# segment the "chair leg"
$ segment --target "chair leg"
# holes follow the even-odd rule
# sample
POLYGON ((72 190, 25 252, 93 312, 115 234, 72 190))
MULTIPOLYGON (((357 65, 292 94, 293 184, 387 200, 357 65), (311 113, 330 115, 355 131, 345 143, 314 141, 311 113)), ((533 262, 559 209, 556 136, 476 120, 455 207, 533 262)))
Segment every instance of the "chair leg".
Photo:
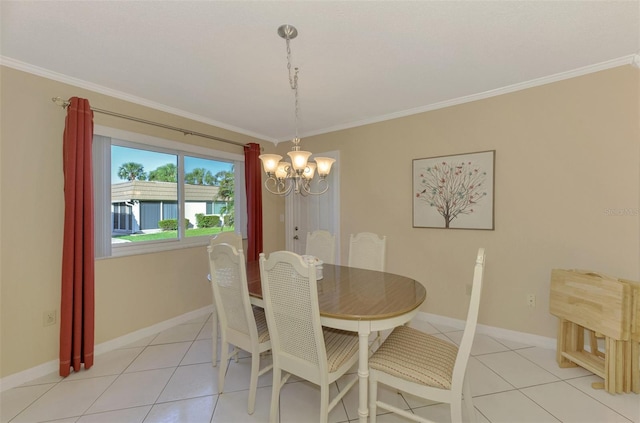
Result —
POLYGON ((270 412, 270 422, 277 422, 278 414, 279 401, 279 397, 281 385, 281 369, 274 366, 272 370, 273 374, 272 391, 271 405, 270 412))
POLYGON ((450 405, 451 411, 451 422, 454 423, 462 423, 462 395, 452 398, 452 401, 450 405))
POLYGON ((377 390, 378 386, 377 381, 372 375, 370 370, 369 381, 369 421, 372 423, 376 423, 377 403, 376 405, 377 397, 377 390))
POLYGON ((218 333, 218 324, 217 313, 214 305, 212 316, 212 361, 213 367, 217 367, 217 355, 218 333))
POLYGON ((329 410, 328 408, 329 404, 329 386, 326 384, 321 384, 321 393, 320 416, 320 423, 327 423, 329 410))
POLYGON ((472 423, 476 422, 475 408, 474 408, 472 396, 470 386, 466 375, 463 381, 463 399, 468 416, 468 421, 472 423))
POLYGON ((251 372, 250 381, 249 397, 248 410, 248 414, 253 414, 255 409, 256 396, 258 377, 259 370, 260 364, 260 354, 257 350, 252 352, 251 372))
POLYGON ((220 365, 218 369, 218 392, 221 393, 223 392, 224 382, 226 373, 228 366, 229 357, 228 356, 229 345, 226 341, 224 334, 221 341, 221 354, 220 365))
POLYGON ((377 330, 374 340, 370 343, 369 348, 369 352, 373 353, 381 346, 383 341, 381 336, 381 332, 377 330))

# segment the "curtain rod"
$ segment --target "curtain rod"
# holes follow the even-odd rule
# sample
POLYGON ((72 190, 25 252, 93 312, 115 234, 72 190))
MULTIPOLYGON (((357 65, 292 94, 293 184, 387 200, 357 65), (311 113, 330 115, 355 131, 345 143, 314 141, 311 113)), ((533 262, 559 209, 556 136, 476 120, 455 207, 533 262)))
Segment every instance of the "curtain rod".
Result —
MULTIPOLYGON (((235 145, 244 147, 246 144, 210 135, 192 131, 168 125, 147 120, 126 115, 106 110, 91 107, 91 110, 95 112, 125 119, 137 122, 159 127, 183 133, 185 135, 193 135, 235 145)), ((53 97, 52 101, 56 104, 66 109, 69 106, 70 102, 59 97, 53 97)))

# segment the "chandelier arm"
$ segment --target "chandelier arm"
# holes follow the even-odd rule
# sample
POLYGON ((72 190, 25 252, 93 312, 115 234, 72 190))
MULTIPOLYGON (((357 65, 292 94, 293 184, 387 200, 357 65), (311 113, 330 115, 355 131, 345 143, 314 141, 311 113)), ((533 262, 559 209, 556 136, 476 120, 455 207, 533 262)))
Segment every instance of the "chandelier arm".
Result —
POLYGON ((311 191, 310 181, 307 181, 308 183, 303 184, 303 189, 306 194, 313 195, 321 195, 327 192, 329 188, 329 185, 327 180, 323 178, 319 179, 318 184, 319 185, 324 182, 325 188, 318 192, 315 192, 311 191))
POLYGON ((287 185, 286 181, 289 179, 283 180, 279 180, 271 176, 266 179, 264 185, 265 189, 271 193, 276 195, 280 195, 284 196, 289 194, 292 189, 294 184, 290 182, 287 185))

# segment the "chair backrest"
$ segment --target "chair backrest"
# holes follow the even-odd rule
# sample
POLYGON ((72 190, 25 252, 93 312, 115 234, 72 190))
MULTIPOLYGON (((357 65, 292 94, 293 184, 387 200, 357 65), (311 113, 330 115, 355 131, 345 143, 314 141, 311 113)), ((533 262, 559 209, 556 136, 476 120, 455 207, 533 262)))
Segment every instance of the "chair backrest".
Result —
POLYGON ((270 254, 267 260, 262 252, 259 259, 260 265, 263 298, 265 303, 265 312, 270 335, 274 366, 316 383, 321 383, 328 373, 326 350, 320 318, 315 265, 306 263, 298 254, 286 251, 278 251, 270 254))
POLYGON ((257 340, 258 333, 249 297, 245 259, 242 251, 229 244, 222 243, 213 245, 207 247, 208 252, 213 295, 220 324, 222 331, 231 330, 257 340))
POLYGON ((348 266, 365 269, 381 271, 385 271, 386 249, 386 236, 380 237, 376 234, 368 232, 363 232, 355 235, 351 233, 350 238, 348 266))
POLYGON ((307 233, 305 254, 314 256, 328 264, 335 264, 335 236, 329 232, 324 230, 317 230, 311 233, 307 233))
POLYGON ((452 377, 452 384, 460 386, 462 384, 476 331, 478 318, 483 279, 485 264, 485 252, 484 248, 479 248, 476 259, 473 276, 472 288, 465 327, 458 351, 452 377))
POLYGON ((243 248, 242 238, 240 234, 232 231, 225 232, 221 232, 214 236, 210 240, 210 245, 212 246, 216 244, 224 243, 228 244, 232 246, 237 250, 242 250, 243 248))

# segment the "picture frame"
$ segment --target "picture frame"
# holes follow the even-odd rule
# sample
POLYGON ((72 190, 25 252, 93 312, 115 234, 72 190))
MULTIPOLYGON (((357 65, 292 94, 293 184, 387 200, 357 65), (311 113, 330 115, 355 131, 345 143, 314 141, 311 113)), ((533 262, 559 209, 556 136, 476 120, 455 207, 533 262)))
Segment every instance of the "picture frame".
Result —
POLYGON ((413 228, 421 228, 494 230, 494 198, 495 150, 415 159, 412 164, 413 186, 413 228))

